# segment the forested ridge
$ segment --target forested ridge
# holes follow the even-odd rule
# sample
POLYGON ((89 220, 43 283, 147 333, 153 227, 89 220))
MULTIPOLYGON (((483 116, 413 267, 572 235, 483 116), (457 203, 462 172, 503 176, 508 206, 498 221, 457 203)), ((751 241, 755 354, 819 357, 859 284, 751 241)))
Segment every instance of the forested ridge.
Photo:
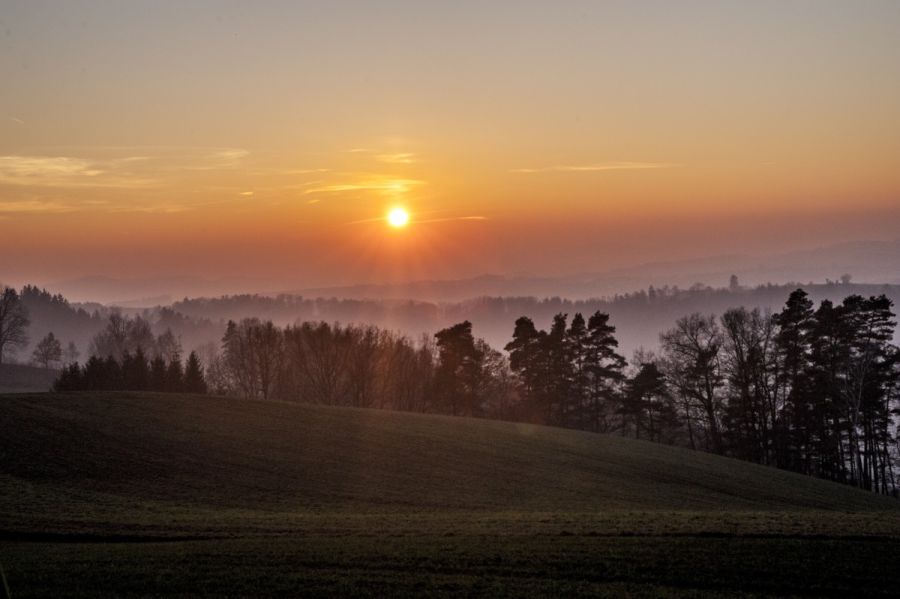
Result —
POLYGON ((796 289, 778 313, 737 307, 718 315, 688 314, 660 334, 658 350, 639 350, 628 360, 619 352, 616 328, 605 312, 556 314, 546 331, 525 316, 515 319, 511 339, 500 352, 473 334, 472 322, 464 321, 418 339, 370 325, 305 322, 284 327, 259 318, 228 322, 219 350, 200 358, 192 351, 184 370, 180 358, 181 348, 169 332, 154 337, 145 321, 113 315, 91 344, 93 356, 85 366, 70 364, 57 383, 57 390, 116 389, 210 392, 256 399, 272 399, 522 421, 628 436, 711 452, 845 483, 883 494, 897 493, 895 469, 900 450, 897 426, 900 400, 900 351, 892 342, 896 324, 891 300, 885 296, 850 295, 838 304, 825 299, 816 306, 805 291, 796 289))

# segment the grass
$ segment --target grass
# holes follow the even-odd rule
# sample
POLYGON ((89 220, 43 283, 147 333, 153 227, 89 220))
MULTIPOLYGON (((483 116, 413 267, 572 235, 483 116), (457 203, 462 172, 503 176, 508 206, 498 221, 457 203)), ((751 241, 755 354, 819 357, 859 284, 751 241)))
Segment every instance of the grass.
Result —
POLYGON ((900 512, 897 501, 826 482, 711 455, 615 437, 517 424, 387 412, 191 396, 116 393, 0 396, 0 554, 13 596, 294 595, 629 595, 891 595, 899 587, 900 573, 892 564, 900 546, 900 512))

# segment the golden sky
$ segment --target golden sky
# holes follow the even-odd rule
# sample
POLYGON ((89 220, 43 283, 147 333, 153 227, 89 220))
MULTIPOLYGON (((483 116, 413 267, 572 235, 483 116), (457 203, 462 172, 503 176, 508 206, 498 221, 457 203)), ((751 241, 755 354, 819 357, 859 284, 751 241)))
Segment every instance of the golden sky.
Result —
POLYGON ((93 274, 131 276, 167 274, 254 275, 292 287, 398 279, 465 277, 489 272, 546 274, 596 271, 644 261, 743 252, 768 253, 853 239, 893 239, 900 224, 900 2, 532 2, 141 2, 2 0, 0 18, 0 278, 48 280, 93 274), (412 218, 407 228, 390 229, 383 217, 394 206, 405 206, 412 218))

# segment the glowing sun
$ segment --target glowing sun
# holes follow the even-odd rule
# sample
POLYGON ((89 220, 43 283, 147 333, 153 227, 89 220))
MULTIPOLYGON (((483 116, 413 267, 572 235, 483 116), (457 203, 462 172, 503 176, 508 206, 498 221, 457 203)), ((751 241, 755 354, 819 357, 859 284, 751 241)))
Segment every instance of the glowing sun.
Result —
POLYGON ((401 228, 406 226, 409 222, 409 214, 404 208, 397 207, 390 210, 387 216, 387 221, 390 226, 396 228, 401 228))

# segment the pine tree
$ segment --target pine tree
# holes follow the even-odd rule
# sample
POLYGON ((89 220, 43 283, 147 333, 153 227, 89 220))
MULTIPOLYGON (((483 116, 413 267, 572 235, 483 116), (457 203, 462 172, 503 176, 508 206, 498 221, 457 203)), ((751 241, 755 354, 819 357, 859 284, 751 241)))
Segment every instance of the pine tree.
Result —
POLYGON ((77 362, 73 362, 66 365, 53 385, 53 392, 65 392, 85 390, 85 381, 81 367, 77 362))
POLYGON ((130 390, 147 390, 150 385, 150 368, 142 348, 138 347, 133 355, 128 352, 124 354, 122 363, 123 381, 123 388, 130 390))
POLYGON ((627 382, 625 391, 622 395, 620 411, 623 415, 632 420, 636 439, 640 438, 642 430, 646 434, 645 438, 654 441, 661 441, 663 431, 675 429, 678 423, 677 413, 669 395, 664 375, 653 361, 640 364, 638 372, 627 382))
POLYGON ((613 413, 618 402, 618 390, 625 378, 624 369, 627 363, 624 357, 617 352, 618 342, 615 337, 615 327, 609 324, 609 314, 597 311, 588 320, 588 334, 585 357, 585 365, 588 375, 588 399, 587 428, 596 432, 607 432, 614 426, 609 417, 613 413))
POLYGON ((546 421, 551 424, 560 425, 566 425, 571 415, 571 395, 574 376, 572 354, 566 329, 567 323, 567 315, 561 313, 554 316, 550 332, 542 338, 541 350, 544 354, 547 366, 547 392, 544 398, 544 408, 546 412, 546 421))
POLYGON ((782 417, 775 427, 775 463, 784 468, 805 472, 809 469, 812 440, 809 429, 812 425, 811 383, 808 379, 810 364, 812 329, 815 324, 812 302, 801 288, 791 293, 782 311, 773 317, 778 328, 775 341, 779 359, 776 394, 776 401, 784 405, 782 417))
POLYGON ((438 361, 434 381, 434 390, 438 403, 454 415, 475 415, 480 412, 479 399, 477 393, 482 373, 482 365, 483 355, 478 351, 472 332, 472 325, 468 320, 439 331, 435 336, 438 353, 438 361))
POLYGON ((572 366, 572 377, 570 391, 570 413, 567 417, 567 425, 579 428, 585 428, 588 422, 587 413, 589 406, 590 374, 588 368, 589 355, 588 348, 589 337, 586 321, 581 313, 576 313, 566 334, 569 348, 572 366))
POLYGON ((165 360, 162 356, 156 355, 150 363, 149 386, 150 390, 159 392, 166 391, 167 367, 165 360))
POLYGON ((512 340, 504 348, 509 354, 510 368, 518 377, 523 398, 528 410, 536 415, 543 404, 543 397, 547 388, 547 364, 542 350, 543 342, 546 332, 537 330, 531 318, 522 316, 516 320, 512 340))
POLYGON ((169 362, 166 370, 164 390, 170 392, 180 392, 184 391, 184 370, 180 359, 176 357, 169 362))
POLYGON ((184 380, 184 391, 190 393, 205 394, 207 391, 207 387, 202 366, 196 352, 193 351, 189 354, 185 369, 184 380))

